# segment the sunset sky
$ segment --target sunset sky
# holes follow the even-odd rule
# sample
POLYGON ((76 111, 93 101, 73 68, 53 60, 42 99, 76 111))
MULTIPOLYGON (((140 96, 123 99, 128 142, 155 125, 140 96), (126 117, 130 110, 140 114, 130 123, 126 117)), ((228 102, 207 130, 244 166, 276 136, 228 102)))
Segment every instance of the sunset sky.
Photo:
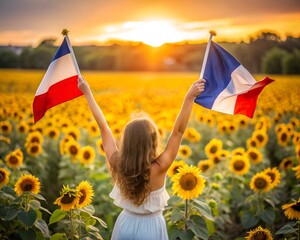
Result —
POLYGON ((184 41, 195 42, 207 41, 208 31, 212 29, 217 32, 216 40, 223 40, 234 41, 247 40, 261 30, 276 32, 282 37, 289 35, 300 37, 300 0, 251 0, 247 1, 235 0, 172 0, 80 0, 0 0, 0 45, 36 45, 44 38, 61 38, 60 32, 64 27, 71 31, 69 35, 73 45, 94 44, 103 44, 109 40, 136 41, 143 42, 152 46, 158 46, 168 42, 180 42, 184 41))

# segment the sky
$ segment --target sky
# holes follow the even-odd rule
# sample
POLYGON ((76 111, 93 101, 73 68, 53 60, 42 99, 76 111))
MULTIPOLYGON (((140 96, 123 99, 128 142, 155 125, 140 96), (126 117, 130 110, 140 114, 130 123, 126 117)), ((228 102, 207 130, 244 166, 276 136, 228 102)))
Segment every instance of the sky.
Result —
POLYGON ((262 30, 274 32, 283 38, 288 35, 300 38, 300 0, 208 0, 103 0, 0 0, 0 45, 36 45, 42 40, 48 38, 60 39, 62 29, 66 28, 70 31, 69 36, 73 45, 98 44, 104 44, 108 41, 132 41, 143 42, 155 47, 168 42, 202 42, 207 40, 209 36, 209 30, 215 30, 217 34, 216 39, 220 41, 248 41, 250 36, 254 36, 262 30))

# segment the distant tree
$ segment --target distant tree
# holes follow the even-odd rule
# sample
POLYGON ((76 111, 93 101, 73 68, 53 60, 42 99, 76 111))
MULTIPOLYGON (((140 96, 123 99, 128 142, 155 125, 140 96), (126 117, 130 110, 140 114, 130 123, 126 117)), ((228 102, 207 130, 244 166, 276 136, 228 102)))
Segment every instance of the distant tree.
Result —
POLYGON ((288 52, 284 50, 277 47, 274 47, 265 54, 262 59, 262 70, 264 73, 273 74, 282 74, 283 72, 283 60, 288 54, 288 52))
POLYGON ((46 47, 54 46, 54 45, 56 41, 56 39, 54 38, 45 38, 47 39, 43 39, 38 46, 39 47, 43 46, 46 47))
POLYGON ((32 56, 33 52, 33 48, 31 47, 28 47, 24 48, 19 58, 20 58, 20 67, 22 68, 26 68, 26 69, 30 68, 34 68, 34 66, 31 61, 32 56))
POLYGON ((9 50, 4 50, 0 52, 0 68, 15 68, 19 67, 19 58, 17 54, 13 51, 9 50))
POLYGON ((33 68, 38 69, 46 69, 49 65, 54 55, 54 51, 48 48, 44 47, 39 47, 35 49, 34 50, 30 58, 30 63, 33 68))
POLYGON ((283 74, 300 74, 300 50, 295 49, 293 53, 287 54, 283 59, 282 66, 283 64, 283 74))

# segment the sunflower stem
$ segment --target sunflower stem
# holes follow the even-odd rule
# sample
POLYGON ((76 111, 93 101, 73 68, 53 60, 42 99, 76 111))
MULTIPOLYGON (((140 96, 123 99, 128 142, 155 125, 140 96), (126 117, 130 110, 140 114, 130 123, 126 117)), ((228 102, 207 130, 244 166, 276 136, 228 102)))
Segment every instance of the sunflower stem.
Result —
MULTIPOLYGON (((188 208, 188 199, 186 199, 185 202, 185 220, 187 221, 189 219, 188 208)), ((188 228, 187 224, 185 222, 185 230, 189 229, 188 228)))
POLYGON ((70 235, 71 240, 75 239, 74 238, 73 223, 73 213, 72 208, 69 212, 70 218, 70 231, 71 237, 70 235))

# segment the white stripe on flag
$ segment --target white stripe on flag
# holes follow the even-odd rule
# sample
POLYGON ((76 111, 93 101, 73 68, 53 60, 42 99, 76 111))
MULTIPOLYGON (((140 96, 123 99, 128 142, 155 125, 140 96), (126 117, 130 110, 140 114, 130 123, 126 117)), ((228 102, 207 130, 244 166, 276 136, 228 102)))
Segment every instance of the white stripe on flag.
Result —
POLYGON ((70 77, 77 75, 76 68, 75 68, 71 54, 67 54, 51 62, 41 83, 37 90, 36 94, 34 95, 40 95, 48 91, 49 88, 54 84, 70 77))

